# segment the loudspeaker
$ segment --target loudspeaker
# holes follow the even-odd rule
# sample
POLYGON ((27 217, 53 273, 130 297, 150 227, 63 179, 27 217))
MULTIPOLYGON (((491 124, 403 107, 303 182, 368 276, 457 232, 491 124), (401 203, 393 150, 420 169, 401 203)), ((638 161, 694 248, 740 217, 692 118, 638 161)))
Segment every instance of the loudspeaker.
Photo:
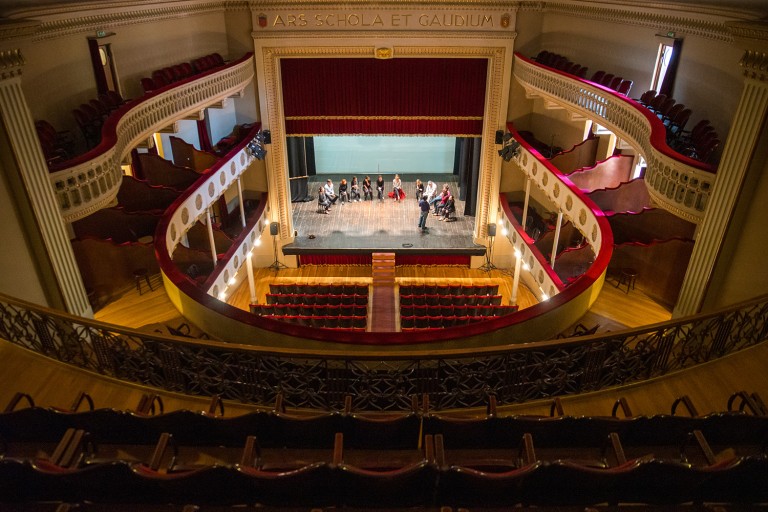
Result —
POLYGON ((494 223, 489 223, 487 227, 488 235, 488 236, 493 237, 497 236, 496 235, 497 225, 494 223))
POLYGON ((502 130, 497 130, 495 134, 495 145, 499 145, 503 144, 503 139, 504 131, 502 130))
POLYGON ((266 130, 262 133, 264 133, 264 144, 271 144, 272 140, 271 139, 271 132, 268 130, 266 130))
POLYGON ((270 224, 270 234, 274 236, 278 234, 279 232, 279 224, 278 222, 274 222, 270 224))

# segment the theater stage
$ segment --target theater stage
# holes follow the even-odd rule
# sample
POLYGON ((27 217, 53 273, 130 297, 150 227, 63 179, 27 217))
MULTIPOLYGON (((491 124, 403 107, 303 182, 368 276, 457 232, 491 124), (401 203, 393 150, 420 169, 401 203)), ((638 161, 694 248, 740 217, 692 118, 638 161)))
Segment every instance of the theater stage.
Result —
MULTIPOLYGON (((294 242, 283 247, 283 253, 287 255, 299 255, 301 263, 367 263, 372 252, 391 252, 397 254, 398 264, 421 263, 469 264, 470 256, 481 256, 485 254, 485 247, 474 243, 472 237, 475 217, 463 215, 465 203, 459 200, 456 178, 451 175, 427 175, 421 180, 433 179, 440 189, 447 182, 456 196, 456 221, 442 222, 430 213, 427 223, 428 233, 422 233, 417 226, 420 212, 415 196, 415 176, 406 175, 402 182, 406 197, 404 201, 396 202, 388 196, 381 202, 376 199, 375 182, 376 176, 371 176, 374 186, 374 200, 341 204, 338 200, 326 215, 318 213, 317 190, 329 177, 333 180, 337 193, 341 175, 319 175, 310 178, 309 189, 313 201, 293 203, 293 222, 297 235, 294 242), (359 261, 352 258, 342 259, 337 257, 359 255, 359 261)), ((386 194, 392 191, 392 174, 383 174, 386 194)), ((361 185, 363 176, 357 175, 361 185)), ((343 176, 350 182, 352 176, 343 176)))

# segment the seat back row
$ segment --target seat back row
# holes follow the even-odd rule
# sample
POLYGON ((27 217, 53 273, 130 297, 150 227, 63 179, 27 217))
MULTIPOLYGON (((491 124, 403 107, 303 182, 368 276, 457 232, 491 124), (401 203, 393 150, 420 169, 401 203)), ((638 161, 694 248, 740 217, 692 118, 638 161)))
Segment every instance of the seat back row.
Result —
POLYGON ((462 316, 479 317, 486 317, 501 316, 513 313, 518 311, 518 306, 496 305, 483 306, 453 305, 444 306, 440 305, 436 306, 426 305, 400 305, 400 311, 401 317, 406 317, 441 316, 446 317, 451 316, 464 317, 462 316))
POLYGON ((145 77, 141 79, 141 85, 145 93, 158 89, 176 82, 181 81, 214 68, 224 65, 226 63, 219 53, 213 53, 189 62, 185 62, 153 71, 150 77, 145 77))
POLYGON ((400 294, 400 306, 420 305, 443 306, 481 306, 501 306, 502 295, 443 295, 439 294, 409 295, 404 295, 400 294))
POLYGON ((295 294, 281 293, 277 294, 271 293, 266 293, 266 304, 283 304, 306 305, 367 305, 369 296, 367 294, 363 295, 345 295, 323 294, 295 294))
MULTIPOLYGON (((768 500, 768 458, 761 456, 732 457, 719 462, 709 461, 701 465, 649 456, 620 462, 624 457, 620 434, 609 435, 616 464, 560 458, 543 461, 537 454, 537 437, 527 431, 519 437, 514 455, 508 459, 479 462, 452 449, 450 436, 426 434, 422 444, 396 456, 394 465, 390 458, 358 458, 348 449, 347 436, 340 432, 332 434, 332 453, 328 456, 303 457, 270 469, 268 457, 261 457, 257 436, 246 436, 240 463, 181 469, 172 462, 166 471, 159 468, 159 459, 173 440, 172 434, 162 433, 149 464, 116 459, 64 467, 49 459, 24 460, 8 458, 0 460, 0 500, 7 502, 32 501, 86 501, 98 503, 186 503, 228 505, 249 504, 281 506, 411 507, 415 506, 510 507, 520 504, 554 506, 632 503, 671 505, 692 501, 758 503, 768 500)), ((704 451, 708 448, 703 433, 690 433, 704 451)))
POLYGON ((400 285, 399 290, 400 295, 432 295, 436 294, 441 295, 498 295, 499 284, 464 285, 458 284, 449 284, 445 285, 433 284, 408 284, 406 285, 400 285))
POLYGON ((270 283, 269 287, 272 294, 316 294, 349 295, 368 295, 369 289, 367 284, 352 283, 340 284, 288 283, 270 283))
POLYGON ((327 316, 367 316, 367 305, 361 305, 348 304, 338 305, 329 305, 281 304, 250 304, 250 311, 255 314, 264 316, 275 315, 327 316))

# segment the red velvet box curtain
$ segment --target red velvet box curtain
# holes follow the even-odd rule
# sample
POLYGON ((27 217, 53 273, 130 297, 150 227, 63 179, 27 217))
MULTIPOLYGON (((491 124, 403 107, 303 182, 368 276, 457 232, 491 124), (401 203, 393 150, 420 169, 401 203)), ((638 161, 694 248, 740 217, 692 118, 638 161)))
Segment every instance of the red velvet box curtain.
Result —
POLYGON ((484 110, 487 67, 487 59, 437 59, 409 58, 385 60, 369 59, 302 59, 281 59, 282 88, 287 135, 297 136, 359 134, 394 134, 472 136, 480 136, 482 132, 482 118, 484 110))

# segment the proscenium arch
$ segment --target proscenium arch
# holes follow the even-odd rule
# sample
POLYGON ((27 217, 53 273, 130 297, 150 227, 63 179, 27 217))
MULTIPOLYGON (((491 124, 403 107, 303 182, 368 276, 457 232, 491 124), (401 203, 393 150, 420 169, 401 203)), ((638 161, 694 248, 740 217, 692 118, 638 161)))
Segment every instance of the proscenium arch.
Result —
POLYGON ((299 58, 376 58, 377 49, 388 48, 393 58, 488 58, 482 134, 482 148, 478 181, 477 204, 473 237, 476 243, 485 245, 488 222, 496 222, 499 205, 499 190, 501 163, 494 141, 496 131, 505 128, 510 85, 515 32, 505 32, 480 32, 469 34, 391 32, 356 34, 345 32, 343 38, 337 33, 302 33, 300 37, 287 37, 283 34, 267 33, 253 33, 254 41, 260 111, 263 129, 271 131, 272 143, 266 159, 267 181, 269 188, 271 220, 280 223, 279 235, 282 245, 293 241, 292 207, 288 177, 288 162, 285 138, 285 121, 280 72, 280 59, 299 58))

